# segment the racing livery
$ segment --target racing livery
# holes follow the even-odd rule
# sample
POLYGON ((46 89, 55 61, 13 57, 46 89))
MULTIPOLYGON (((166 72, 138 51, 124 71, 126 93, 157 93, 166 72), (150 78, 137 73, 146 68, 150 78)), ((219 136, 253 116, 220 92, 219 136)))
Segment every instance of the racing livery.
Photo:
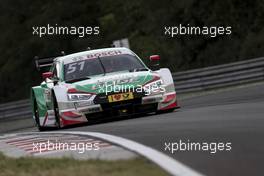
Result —
POLYGON ((38 69, 48 68, 50 71, 42 73, 43 81, 39 86, 32 87, 31 92, 31 98, 33 117, 39 130, 43 130, 47 127, 56 127, 60 128, 70 125, 83 123, 95 120, 99 120, 116 116, 121 117, 144 113, 171 111, 178 107, 174 85, 170 70, 166 68, 158 68, 159 56, 157 55, 151 56, 150 59, 156 68, 151 70, 142 61, 137 55, 127 48, 108 48, 85 51, 68 55, 46 58, 36 58, 35 62, 38 69))

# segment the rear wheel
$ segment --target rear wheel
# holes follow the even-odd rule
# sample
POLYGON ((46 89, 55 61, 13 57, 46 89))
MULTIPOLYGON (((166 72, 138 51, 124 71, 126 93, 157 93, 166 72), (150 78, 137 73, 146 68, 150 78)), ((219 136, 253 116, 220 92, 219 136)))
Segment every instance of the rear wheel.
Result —
POLYGON ((56 121, 56 125, 58 129, 59 128, 60 130, 61 126, 62 128, 60 118, 58 104, 55 96, 53 93, 53 101, 54 113, 56 121))
POLYGON ((40 124, 39 116, 39 112, 37 104, 36 99, 34 99, 34 112, 35 120, 37 127, 39 130, 40 131, 44 131, 45 129, 45 127, 42 127, 40 124))

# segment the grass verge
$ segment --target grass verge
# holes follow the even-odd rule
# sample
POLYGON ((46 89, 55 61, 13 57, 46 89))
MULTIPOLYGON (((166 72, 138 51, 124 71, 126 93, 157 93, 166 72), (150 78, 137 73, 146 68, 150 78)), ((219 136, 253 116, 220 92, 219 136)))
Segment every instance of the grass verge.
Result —
POLYGON ((56 176, 73 176, 71 175, 80 176, 99 176, 103 175, 114 176, 129 176, 140 175, 149 176, 147 175, 156 176, 163 176, 167 175, 167 173, 154 164, 147 160, 143 158, 138 158, 127 160, 108 161, 96 160, 76 160, 68 158, 56 159, 38 158, 34 157, 14 158, 7 157, 0 153, 0 176, 56 176))

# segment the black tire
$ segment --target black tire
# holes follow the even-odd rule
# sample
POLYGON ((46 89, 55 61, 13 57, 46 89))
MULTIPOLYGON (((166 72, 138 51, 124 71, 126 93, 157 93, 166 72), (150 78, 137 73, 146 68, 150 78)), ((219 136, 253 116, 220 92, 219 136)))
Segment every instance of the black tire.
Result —
POLYGON ((162 110, 157 111, 157 114, 170 113, 174 112, 175 109, 178 109, 176 108, 170 108, 172 109, 162 110))
POLYGON ((177 108, 172 108, 170 109, 164 110, 165 113, 168 113, 175 112, 173 111, 177 108))
POLYGON ((45 129, 45 127, 42 127, 40 124, 39 117, 39 113, 37 103, 35 98, 34 100, 34 110, 35 120, 37 127, 39 131, 44 131, 45 129))
POLYGON ((60 120, 59 111, 58 105, 54 92, 52 98, 53 96, 53 103, 54 113, 56 121, 56 125, 59 130, 61 128, 61 124, 60 120))

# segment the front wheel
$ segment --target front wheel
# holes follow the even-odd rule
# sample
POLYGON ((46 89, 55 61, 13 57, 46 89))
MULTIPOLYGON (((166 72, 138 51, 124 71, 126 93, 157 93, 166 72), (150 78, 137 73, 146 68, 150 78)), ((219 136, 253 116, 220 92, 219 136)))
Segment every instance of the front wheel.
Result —
POLYGON ((54 113, 56 121, 56 125, 59 130, 61 127, 62 127, 60 118, 58 104, 55 96, 53 93, 53 103, 54 113))

